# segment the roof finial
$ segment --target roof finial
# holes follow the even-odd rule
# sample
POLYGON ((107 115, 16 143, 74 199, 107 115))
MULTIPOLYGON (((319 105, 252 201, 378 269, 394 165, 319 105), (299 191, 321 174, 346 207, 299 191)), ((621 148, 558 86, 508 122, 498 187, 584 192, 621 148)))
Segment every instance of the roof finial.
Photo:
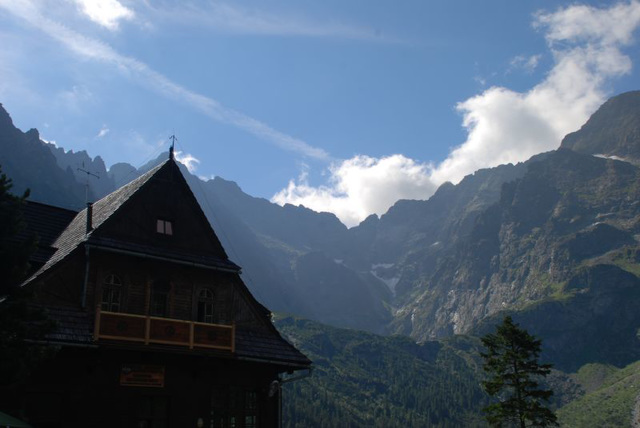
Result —
POLYGON ((174 150, 175 142, 177 139, 178 138, 174 134, 169 137, 170 141, 171 139, 171 144, 169 152, 169 156, 170 160, 174 160, 174 150))

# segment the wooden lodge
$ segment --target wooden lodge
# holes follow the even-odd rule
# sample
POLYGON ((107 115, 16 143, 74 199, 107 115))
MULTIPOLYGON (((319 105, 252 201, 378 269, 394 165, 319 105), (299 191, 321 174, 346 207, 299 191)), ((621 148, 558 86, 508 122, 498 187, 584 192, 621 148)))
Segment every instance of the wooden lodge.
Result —
POLYGON ((234 428, 277 427, 280 422, 280 384, 283 375, 310 368, 311 361, 280 336, 270 320, 271 313, 253 297, 241 279, 239 266, 230 261, 174 160, 170 159, 78 213, 33 202, 25 207, 25 216, 30 229, 38 233, 41 242, 31 261, 36 270, 23 285, 33 291, 33 304, 42 307, 49 318, 56 322, 55 330, 38 343, 57 348, 56 356, 46 362, 9 397, 0 397, 15 415, 35 427, 119 427, 152 428, 179 427, 234 428))

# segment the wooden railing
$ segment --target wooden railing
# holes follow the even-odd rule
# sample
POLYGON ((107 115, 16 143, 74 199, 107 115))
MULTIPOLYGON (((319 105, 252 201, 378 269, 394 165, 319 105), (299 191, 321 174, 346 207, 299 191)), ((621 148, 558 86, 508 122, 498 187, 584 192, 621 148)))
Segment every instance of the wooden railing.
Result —
POLYGON ((139 342, 146 344, 152 343, 184 346, 190 349, 199 348, 209 348, 225 350, 235 352, 235 325, 220 325, 149 316, 103 311, 97 308, 96 313, 94 331, 94 340, 106 339, 139 342))

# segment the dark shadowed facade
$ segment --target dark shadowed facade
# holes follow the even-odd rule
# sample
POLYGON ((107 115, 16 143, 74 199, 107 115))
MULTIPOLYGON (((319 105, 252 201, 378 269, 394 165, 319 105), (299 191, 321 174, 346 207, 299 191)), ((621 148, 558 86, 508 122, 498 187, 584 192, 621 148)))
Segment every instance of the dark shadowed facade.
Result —
POLYGON ((270 321, 270 312, 255 300, 239 276, 240 268, 230 261, 174 160, 169 160, 78 213, 36 203, 27 204, 25 215, 30 228, 40 235, 40 245, 32 259, 36 270, 23 285, 34 290, 34 304, 40 305, 57 324, 55 332, 47 337, 46 344, 59 347, 56 357, 42 366, 11 399, 14 408, 35 427, 223 427, 234 428, 275 427, 279 425, 280 393, 278 381, 282 374, 310 368, 310 361, 281 337, 270 321))

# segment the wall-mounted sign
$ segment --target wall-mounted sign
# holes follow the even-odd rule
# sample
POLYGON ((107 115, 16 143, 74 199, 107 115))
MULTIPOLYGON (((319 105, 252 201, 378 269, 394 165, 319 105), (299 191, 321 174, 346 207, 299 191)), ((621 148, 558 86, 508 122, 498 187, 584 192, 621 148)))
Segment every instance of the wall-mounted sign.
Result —
POLYGON ((120 376, 120 385, 123 386, 149 387, 164 388, 165 366, 150 365, 131 364, 122 366, 120 376))

